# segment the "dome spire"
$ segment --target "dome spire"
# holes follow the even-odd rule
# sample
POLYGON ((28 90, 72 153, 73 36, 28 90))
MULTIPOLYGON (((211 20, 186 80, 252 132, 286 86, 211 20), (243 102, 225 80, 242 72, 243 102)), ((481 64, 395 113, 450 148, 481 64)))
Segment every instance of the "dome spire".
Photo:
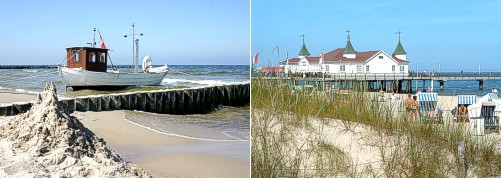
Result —
POLYGON ((298 55, 301 56, 310 56, 310 54, 307 49, 306 47, 304 37, 307 36, 303 34, 299 36, 302 37, 303 42, 302 47, 298 55))
POLYGON ((350 32, 351 32, 349 29, 347 30, 346 31, 348 35, 347 36, 347 44, 343 52, 343 54, 356 54, 356 52, 353 47, 350 41, 350 32))
POLYGON ((394 33, 397 34, 398 34, 398 38, 399 40, 396 48, 393 54, 396 55, 405 55, 407 54, 404 49, 400 41, 402 32, 400 31, 394 33))

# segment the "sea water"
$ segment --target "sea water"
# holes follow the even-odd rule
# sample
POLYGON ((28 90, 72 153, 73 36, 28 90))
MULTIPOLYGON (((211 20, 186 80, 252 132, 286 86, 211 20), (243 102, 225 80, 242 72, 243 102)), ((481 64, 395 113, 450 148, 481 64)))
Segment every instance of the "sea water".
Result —
MULTIPOLYGON (((0 69, 0 90, 5 90, 15 92, 37 93, 42 91, 46 83, 44 82, 53 81, 57 87, 59 95, 70 96, 70 97, 86 95, 118 93, 145 90, 152 90, 172 88, 185 88, 223 84, 232 84, 236 83, 249 82, 249 65, 170 65, 168 73, 159 86, 152 86, 130 87, 122 90, 112 91, 84 90, 73 91, 71 90, 67 90, 64 84, 59 77, 57 69, 0 69)), ((129 72, 133 70, 128 66, 118 66, 118 69, 122 72, 129 72)))

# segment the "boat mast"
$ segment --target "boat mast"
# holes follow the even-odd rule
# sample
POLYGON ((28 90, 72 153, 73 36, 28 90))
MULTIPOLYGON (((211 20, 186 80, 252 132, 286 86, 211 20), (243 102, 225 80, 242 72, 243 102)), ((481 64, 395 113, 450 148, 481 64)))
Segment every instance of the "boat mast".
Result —
MULTIPOLYGON (((136 42, 135 35, 143 36, 143 33, 135 34, 135 27, 134 22, 132 25, 133 33, 129 35, 132 35, 133 39, 132 40, 133 44, 132 42, 133 48, 133 57, 134 69, 134 73, 138 73, 138 49, 137 51, 136 46, 137 44, 138 46, 138 40, 140 39, 137 39, 137 42, 136 42), (135 46, 135 42, 136 44, 135 46)), ((125 35, 123 36, 126 38, 129 36, 127 35, 125 35)))
POLYGON ((139 72, 138 71, 138 60, 139 44, 139 39, 135 39, 135 57, 134 55, 135 59, 135 73, 139 72))
POLYGON ((96 28, 93 29, 94 35, 92 47, 95 48, 96 44, 95 38, 96 34, 95 31, 96 33, 96 28))

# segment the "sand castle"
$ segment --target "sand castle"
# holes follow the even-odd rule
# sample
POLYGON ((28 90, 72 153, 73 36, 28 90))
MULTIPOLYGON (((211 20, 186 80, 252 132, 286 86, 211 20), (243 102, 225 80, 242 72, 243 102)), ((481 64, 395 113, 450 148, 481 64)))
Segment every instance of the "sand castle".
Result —
POLYGON ((0 177, 9 176, 32 177, 89 177, 150 177, 145 171, 131 164, 126 163, 117 153, 106 146, 106 142, 102 139, 98 138, 93 132, 89 130, 74 117, 69 115, 65 108, 58 103, 56 88, 52 82, 46 84, 43 94, 37 97, 37 101, 29 111, 0 123, 0 163, 0 177))

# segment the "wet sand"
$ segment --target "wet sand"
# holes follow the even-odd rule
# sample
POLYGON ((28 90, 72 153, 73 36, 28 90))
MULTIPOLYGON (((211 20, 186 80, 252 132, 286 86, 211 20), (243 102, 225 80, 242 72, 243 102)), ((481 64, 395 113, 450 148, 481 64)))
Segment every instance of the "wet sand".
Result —
MULTIPOLYGON (((217 133, 210 130, 208 131, 202 127, 185 125, 183 130, 188 130, 195 135, 205 135, 212 140, 200 140, 189 137, 181 137, 176 135, 186 135, 186 133, 177 134, 164 131, 153 130, 148 128, 124 119, 125 112, 134 112, 132 111, 107 111, 105 112, 78 112, 73 114, 88 128, 94 132, 97 136, 104 138, 108 145, 127 160, 139 166, 155 177, 250 177, 250 141, 246 140, 242 141, 217 141, 236 139, 231 137, 223 138, 217 133)), ((146 113, 127 113, 140 121, 142 114, 146 118, 151 117, 146 113)))
POLYGON ((0 90, 0 104, 3 103, 23 102, 33 101, 36 100, 36 95, 34 94, 19 93, 15 93, 8 91, 4 91, 0 90))

